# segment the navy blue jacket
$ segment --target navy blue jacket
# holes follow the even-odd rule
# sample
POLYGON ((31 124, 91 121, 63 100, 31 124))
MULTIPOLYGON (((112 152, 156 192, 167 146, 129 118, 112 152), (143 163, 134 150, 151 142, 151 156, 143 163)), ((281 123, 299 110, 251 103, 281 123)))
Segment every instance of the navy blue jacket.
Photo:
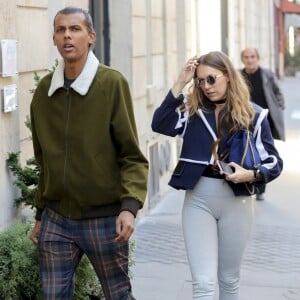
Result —
MULTIPOLYGON (((197 114, 189 117, 189 111, 181 112, 179 106, 183 104, 185 96, 181 95, 177 98, 174 97, 170 90, 161 105, 155 110, 151 126, 153 131, 169 136, 174 137, 178 135, 183 138, 182 148, 178 163, 168 184, 177 189, 193 189, 201 176, 208 165, 214 164, 214 158, 211 150, 212 144, 217 138, 217 133, 215 114, 213 108, 209 112, 205 112, 199 109, 197 114)), ((255 187, 257 192, 263 192, 266 184, 279 176, 282 170, 283 163, 275 147, 269 124, 266 117, 268 113, 268 109, 263 109, 257 105, 253 104, 256 111, 255 124, 257 124, 253 133, 258 151, 262 162, 259 171, 263 176, 263 182, 255 182, 255 187)), ((235 184, 228 182, 236 195, 250 195, 243 184, 235 184)))

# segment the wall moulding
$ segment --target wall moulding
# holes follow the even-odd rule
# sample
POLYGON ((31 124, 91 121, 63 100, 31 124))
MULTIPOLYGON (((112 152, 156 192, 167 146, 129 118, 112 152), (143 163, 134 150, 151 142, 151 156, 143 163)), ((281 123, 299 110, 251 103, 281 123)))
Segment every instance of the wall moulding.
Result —
POLYGON ((43 8, 47 8, 48 6, 48 0, 17 0, 16 3, 17 6, 30 7, 43 8))

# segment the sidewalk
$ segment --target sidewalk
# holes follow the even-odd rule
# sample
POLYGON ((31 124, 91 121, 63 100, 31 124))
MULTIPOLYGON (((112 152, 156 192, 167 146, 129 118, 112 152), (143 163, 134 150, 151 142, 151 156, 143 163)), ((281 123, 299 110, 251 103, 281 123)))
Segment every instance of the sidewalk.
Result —
POLYGON ((181 226, 181 210, 184 193, 172 190, 166 194, 149 215, 140 220, 133 235, 136 243, 133 287, 135 297, 139 300, 159 300, 192 299, 190 274, 185 252, 181 226))
MULTIPOLYGON (((255 220, 252 235, 246 251, 241 270, 241 279, 240 300, 300 300, 300 162, 299 158, 300 148, 300 125, 297 121, 288 123, 292 125, 286 143, 280 142, 276 143, 279 151, 284 161, 284 170, 281 176, 267 186, 266 201, 255 201, 255 220)), ((151 213, 138 221, 133 237, 136 243, 133 285, 134 294, 137 300, 187 300, 192 299, 191 278, 184 247, 181 225, 181 209, 184 195, 184 191, 176 191, 172 189, 164 196, 151 213)), ((299 82, 293 79, 287 79, 284 87, 290 102, 294 100, 299 82)), ((290 106, 290 115, 294 114, 290 106)))

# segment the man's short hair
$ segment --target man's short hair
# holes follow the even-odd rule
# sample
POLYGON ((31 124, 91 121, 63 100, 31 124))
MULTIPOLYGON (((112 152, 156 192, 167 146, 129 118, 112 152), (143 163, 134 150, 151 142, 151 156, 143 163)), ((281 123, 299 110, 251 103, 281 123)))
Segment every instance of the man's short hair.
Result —
POLYGON ((87 27, 89 33, 95 33, 95 29, 94 28, 92 19, 88 11, 82 8, 73 6, 68 6, 58 11, 54 18, 54 22, 53 24, 55 27, 55 21, 56 17, 60 14, 64 14, 64 15, 80 13, 84 15, 85 19, 85 23, 87 27))
POLYGON ((241 60, 243 60, 243 56, 245 51, 250 49, 254 50, 256 54, 258 59, 260 59, 260 56, 258 51, 257 48, 253 47, 247 47, 249 48, 244 48, 246 49, 242 50, 241 55, 241 60))

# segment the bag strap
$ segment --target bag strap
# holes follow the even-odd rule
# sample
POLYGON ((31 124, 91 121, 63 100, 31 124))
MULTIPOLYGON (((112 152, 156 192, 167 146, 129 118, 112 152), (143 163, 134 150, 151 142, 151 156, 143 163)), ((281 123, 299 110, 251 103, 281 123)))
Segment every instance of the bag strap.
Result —
POLYGON ((241 164, 242 166, 245 160, 248 149, 249 147, 250 149, 254 163, 254 166, 257 166, 256 158, 254 152, 253 144, 251 142, 250 137, 250 133, 248 129, 247 131, 246 144, 244 150, 241 161, 241 164))
POLYGON ((255 194, 255 190, 254 185, 250 183, 244 182, 245 187, 250 195, 254 195, 255 194))
MULTIPOLYGON (((249 145, 251 144, 250 141, 250 134, 248 129, 247 131, 246 144, 244 150, 241 161, 241 165, 243 165, 245 160, 246 155, 248 151, 249 145)), ((254 152, 252 151, 251 152, 254 157, 254 152)), ((251 151, 252 149, 252 144, 250 148, 251 148, 251 151)))

